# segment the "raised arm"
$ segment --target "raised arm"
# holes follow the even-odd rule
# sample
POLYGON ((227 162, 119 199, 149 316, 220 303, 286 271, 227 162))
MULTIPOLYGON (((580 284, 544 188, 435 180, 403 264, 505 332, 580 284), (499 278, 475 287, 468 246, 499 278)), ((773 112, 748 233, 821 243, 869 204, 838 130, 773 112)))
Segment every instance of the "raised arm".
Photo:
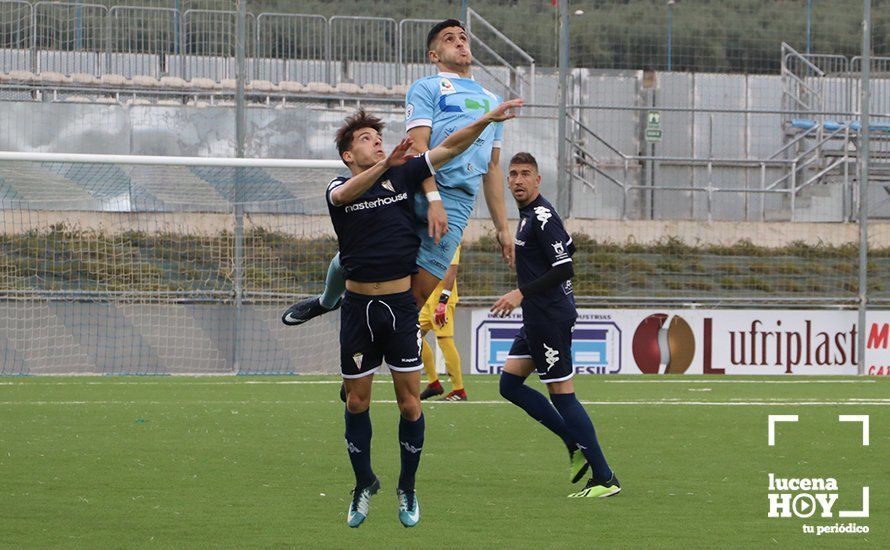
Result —
POLYGON ((409 151, 413 143, 411 137, 406 137, 395 147, 388 157, 380 161, 373 166, 360 173, 355 175, 345 182, 330 191, 330 201, 335 207, 350 203, 365 193, 390 167, 403 165, 408 160, 413 157, 409 151))
POLYGON ((520 99, 514 99, 502 103, 494 109, 476 121, 454 132, 439 145, 429 152, 429 159, 435 168, 438 168, 463 152, 472 145, 490 123, 505 121, 516 117, 513 109, 521 107, 524 102, 520 99))

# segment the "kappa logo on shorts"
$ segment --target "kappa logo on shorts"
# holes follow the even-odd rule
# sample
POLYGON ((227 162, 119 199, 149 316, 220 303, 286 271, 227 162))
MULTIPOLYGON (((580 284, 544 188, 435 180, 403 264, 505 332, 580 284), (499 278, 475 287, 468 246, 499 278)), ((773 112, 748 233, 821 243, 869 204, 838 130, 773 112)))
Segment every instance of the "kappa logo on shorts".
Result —
POLYGON ((545 349, 545 360, 548 366, 547 371, 548 373, 552 368, 559 360, 559 351, 550 347, 546 343, 542 343, 545 349))

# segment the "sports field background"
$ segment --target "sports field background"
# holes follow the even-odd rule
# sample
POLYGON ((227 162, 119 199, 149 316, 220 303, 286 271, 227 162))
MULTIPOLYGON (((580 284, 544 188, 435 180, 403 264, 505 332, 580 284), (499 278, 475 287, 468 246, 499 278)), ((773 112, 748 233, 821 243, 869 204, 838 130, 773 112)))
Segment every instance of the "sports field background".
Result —
POLYGON ((577 393, 594 420, 607 456, 623 483, 623 493, 612 499, 569 500, 565 450, 556 438, 498 395, 496 377, 468 376, 469 403, 424 403, 428 431, 417 484, 423 515, 419 527, 407 531, 397 521, 395 487, 398 475, 397 410, 388 376, 377 376, 371 413, 374 424, 373 461, 383 489, 373 500, 369 520, 357 531, 345 527, 345 513, 353 480, 343 442, 343 406, 337 397, 338 379, 321 377, 6 378, 0 381, 0 548, 328 547, 562 547, 695 548, 885 547, 890 539, 890 462, 890 380, 842 378, 577 377, 577 393), (840 486, 837 509, 859 510, 861 485, 871 486, 870 519, 767 519, 767 472, 786 477, 834 477, 840 486), (869 535, 803 535, 800 525, 847 522, 870 525, 869 535), (776 447, 767 446, 767 415, 798 414, 799 424, 779 424, 776 447), (837 414, 870 414, 870 446, 862 448, 860 424, 838 423, 837 414))

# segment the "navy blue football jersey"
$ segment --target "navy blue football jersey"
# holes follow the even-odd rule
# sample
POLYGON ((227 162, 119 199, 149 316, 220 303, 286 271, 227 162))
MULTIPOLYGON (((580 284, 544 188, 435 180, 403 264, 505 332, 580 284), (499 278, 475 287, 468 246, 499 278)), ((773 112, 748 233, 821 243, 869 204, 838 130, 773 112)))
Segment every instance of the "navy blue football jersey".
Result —
POLYGON ((326 194, 328 208, 339 243, 340 261, 347 279, 362 282, 378 282, 398 279, 417 272, 416 259, 420 241, 415 228, 414 199, 415 191, 424 179, 435 173, 426 153, 408 161, 404 165, 388 169, 364 194, 351 203, 335 206, 331 201, 331 192, 347 181, 349 177, 338 177, 330 182, 326 194))
MULTIPOLYGON (((543 196, 539 195, 535 200, 519 210, 520 218, 515 240, 515 257, 518 283, 520 288, 541 277, 553 267, 572 261, 575 248, 556 210, 543 196)), ((571 320, 577 317, 571 280, 568 280, 541 293, 524 297, 521 305, 524 323, 534 323, 571 320)))

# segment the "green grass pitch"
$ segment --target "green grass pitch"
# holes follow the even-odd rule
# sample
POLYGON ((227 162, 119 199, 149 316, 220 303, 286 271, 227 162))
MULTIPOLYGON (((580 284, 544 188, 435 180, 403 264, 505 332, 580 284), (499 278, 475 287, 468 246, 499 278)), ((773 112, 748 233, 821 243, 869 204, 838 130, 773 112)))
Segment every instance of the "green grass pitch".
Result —
POLYGON ((338 380, 330 377, 126 378, 74 377, 0 378, 0 548, 76 547, 80 548, 461 547, 743 548, 888 547, 890 536, 890 379, 812 378, 576 377, 577 393, 592 416, 607 456, 625 488, 618 497, 598 500, 565 498, 576 486, 568 484, 566 453, 556 437, 498 396, 496 377, 466 377, 470 403, 424 403, 428 431, 417 483, 423 514, 420 525, 408 531, 398 523, 395 489, 398 474, 397 411, 388 375, 377 375, 371 412, 374 425, 373 462, 382 484, 365 525, 354 531, 344 525, 352 477, 343 441, 343 407, 337 398, 338 380), (768 518, 768 472, 781 477, 835 477, 840 493, 831 518, 768 518), (802 525, 867 524, 869 534, 804 534, 802 525), (776 446, 766 444, 769 414, 798 414, 799 422, 778 424, 776 446), (838 518, 838 510, 860 510, 862 485, 870 486, 870 518, 838 518), (838 415, 869 415, 870 446, 862 446, 862 424, 838 421, 838 415))

